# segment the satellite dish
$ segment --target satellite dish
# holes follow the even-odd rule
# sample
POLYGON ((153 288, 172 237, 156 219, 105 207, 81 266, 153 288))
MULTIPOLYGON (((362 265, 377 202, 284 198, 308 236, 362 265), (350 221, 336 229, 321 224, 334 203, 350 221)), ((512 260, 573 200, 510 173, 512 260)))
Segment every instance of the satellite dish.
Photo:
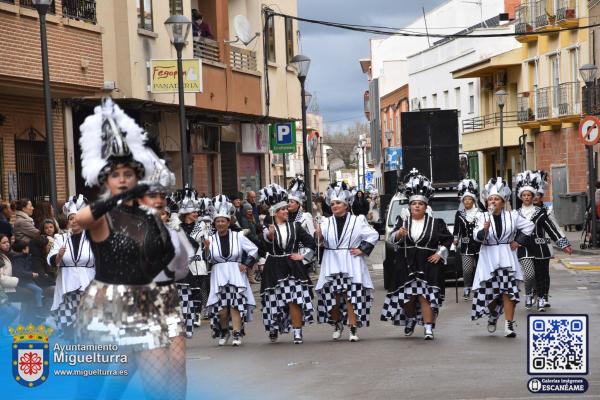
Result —
POLYGON ((236 31, 236 40, 229 43, 240 41, 246 46, 252 42, 256 37, 260 36, 260 32, 251 33, 251 27, 249 22, 244 15, 236 15, 233 22, 235 33, 236 31))

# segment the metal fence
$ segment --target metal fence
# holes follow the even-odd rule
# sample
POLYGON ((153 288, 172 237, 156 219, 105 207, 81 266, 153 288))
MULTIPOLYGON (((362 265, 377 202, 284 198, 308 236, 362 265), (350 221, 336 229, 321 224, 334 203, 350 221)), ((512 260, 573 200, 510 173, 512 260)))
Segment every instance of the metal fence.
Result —
MULTIPOLYGON (((496 112, 498 113, 489 114, 469 119, 463 120, 462 123, 462 128, 463 132, 479 130, 499 126, 500 124, 500 112, 496 112)), ((508 111, 503 113, 503 117, 504 123, 517 122, 517 111, 508 111)))
POLYGON ((219 45, 217 41, 208 38, 200 37, 196 37, 194 40, 194 57, 201 58, 203 61, 222 62, 221 59, 219 45))
POLYGON ((559 0, 557 9, 556 14, 556 20, 559 22, 577 18, 577 4, 576 0, 559 0))
POLYGON ((257 71, 257 66, 256 55, 255 51, 250 50, 241 48, 234 46, 230 46, 230 61, 232 68, 250 71, 257 71))
POLYGON ((92 23, 94 24, 97 22, 96 13, 96 0, 62 0, 62 10, 63 16, 92 23))

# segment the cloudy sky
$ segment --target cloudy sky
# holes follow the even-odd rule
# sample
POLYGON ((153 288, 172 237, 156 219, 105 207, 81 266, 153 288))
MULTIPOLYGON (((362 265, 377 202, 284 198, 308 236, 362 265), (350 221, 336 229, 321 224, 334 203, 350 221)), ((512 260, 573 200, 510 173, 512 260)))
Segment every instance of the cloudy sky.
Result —
MULTIPOLYGON (((357 120, 364 122, 362 95, 368 86, 366 76, 362 73, 358 59, 368 57, 368 41, 373 35, 300 22, 302 53, 311 58, 311 65, 307 81, 308 91, 316 92, 324 122, 332 128, 340 128, 357 120)), ((422 6, 427 12, 446 0, 298 0, 298 16, 306 18, 365 25, 374 25, 394 27, 403 27, 422 15, 422 6)))

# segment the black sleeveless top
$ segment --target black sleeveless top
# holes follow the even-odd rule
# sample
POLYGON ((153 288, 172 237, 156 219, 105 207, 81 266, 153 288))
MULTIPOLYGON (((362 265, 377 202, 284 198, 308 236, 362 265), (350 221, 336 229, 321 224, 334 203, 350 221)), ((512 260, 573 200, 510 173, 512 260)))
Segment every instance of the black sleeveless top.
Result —
POLYGON ((138 205, 128 206, 121 204, 106 214, 110 232, 109 236, 103 242, 90 242, 96 263, 96 279, 102 282, 114 284, 139 285, 151 283, 154 277, 166 267, 174 256, 174 248, 171 242, 169 234, 164 225, 157 215, 141 209, 138 205))

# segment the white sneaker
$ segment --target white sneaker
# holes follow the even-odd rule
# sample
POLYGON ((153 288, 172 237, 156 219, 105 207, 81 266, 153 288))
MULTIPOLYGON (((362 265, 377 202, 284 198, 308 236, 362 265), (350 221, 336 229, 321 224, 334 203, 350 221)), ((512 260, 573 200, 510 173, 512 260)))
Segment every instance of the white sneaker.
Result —
POLYGON ((538 300, 537 304, 538 308, 538 312, 545 312, 545 301, 543 297, 539 297, 538 300))
POLYGON ((470 299, 470 295, 471 289, 469 288, 464 288, 463 293, 463 298, 466 302, 467 301, 470 299))
POLYGON ((517 335, 514 328, 515 328, 516 324, 515 321, 507 321, 509 320, 505 321, 505 337, 511 338, 515 338, 517 335))
POLYGON ((241 346, 242 343, 241 336, 240 332, 235 331, 234 330, 233 335, 232 345, 238 347, 236 346, 241 346))
POLYGON ((359 338, 357 334, 357 328, 356 326, 352 326, 350 329, 349 340, 351 342, 358 342, 359 340, 359 338))
POLYGON ((545 302, 544 306, 545 308, 549 308, 551 307, 551 303, 550 305, 549 300, 547 294, 545 297, 544 295, 544 302, 545 302))
POLYGON ((533 295, 526 295, 525 302, 525 308, 528 310, 532 308, 533 304, 533 295))
POLYGON ((218 341, 218 345, 221 346, 222 346, 226 345, 230 337, 230 334, 229 330, 222 330, 220 337, 218 341))
POLYGON ((335 329, 332 335, 332 339, 337 341, 338 340, 339 340, 342 334, 344 327, 342 322, 336 322, 335 327, 335 329))
POLYGON ((293 331, 294 339, 293 338, 294 344, 302 344, 303 342, 302 328, 297 329, 296 327, 293 331))
POLYGON ((424 329, 424 339, 427 340, 433 340, 434 338, 434 336, 431 324, 425 324, 424 329))

